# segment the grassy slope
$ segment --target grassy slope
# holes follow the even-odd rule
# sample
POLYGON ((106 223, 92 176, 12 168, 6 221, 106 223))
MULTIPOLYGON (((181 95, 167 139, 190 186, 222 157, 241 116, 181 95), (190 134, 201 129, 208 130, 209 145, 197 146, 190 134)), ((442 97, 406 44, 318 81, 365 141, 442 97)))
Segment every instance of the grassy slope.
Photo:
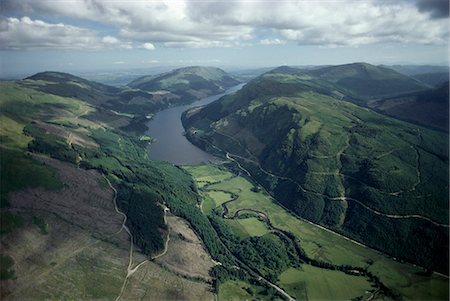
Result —
POLYGON ((448 114, 449 108, 449 86, 448 82, 439 84, 437 87, 420 92, 410 93, 394 97, 383 99, 368 103, 369 106, 385 114, 433 128, 448 132, 449 120, 448 114))
MULTIPOLYGON (((184 171, 169 164, 148 161, 145 142, 134 136, 111 127, 115 121, 125 118, 117 114, 108 115, 102 106, 72 98, 59 96, 43 92, 41 88, 50 85, 58 85, 58 83, 43 82, 42 79, 29 79, 25 81, 1 83, 0 111, 2 147, 1 145, 2 198, 8 201, 10 192, 16 192, 28 187, 42 187, 55 190, 56 195, 63 186, 53 167, 35 160, 25 153, 30 150, 64 160, 70 160, 62 154, 72 153, 70 162, 83 167, 95 168, 106 174, 118 191, 117 201, 120 207, 128 216, 127 224, 133 233, 136 245, 145 253, 149 255, 159 252, 163 247, 163 233, 159 230, 164 230, 163 210, 158 204, 163 202, 173 208, 173 212, 181 213, 177 206, 183 206, 184 202, 190 205, 198 203, 191 179, 184 171), (103 122, 105 115, 113 122, 103 122)), ((8 237, 12 237, 21 231, 27 231, 30 224, 43 238, 45 233, 54 233, 46 225, 51 216, 31 215, 26 218, 26 230, 19 221, 23 213, 19 213, 13 219, 7 212, 16 210, 15 205, 3 202, 2 223, 8 223, 8 237)), ((97 297, 113 297, 115 290, 106 288, 86 296, 97 297)), ((75 289, 83 290, 87 284, 78 279, 75 284, 75 289)), ((81 83, 70 84, 83 89, 87 88, 81 83)), ((15 269, 14 265, 8 271, 10 275, 15 269)), ((198 225, 196 230, 205 234, 198 225)), ((120 284, 116 283, 113 287, 120 288, 120 284)), ((100 264, 95 267, 107 269, 100 264)), ((99 273, 91 277, 102 277, 99 273)), ((168 279, 176 280, 173 275, 168 279)), ((187 280, 185 286, 190 287, 187 280)), ((184 217, 190 217, 188 212, 184 217)), ((195 221, 189 220, 195 226, 195 221)), ((56 298, 58 293, 51 297, 56 298)))
POLYGON ((333 83, 344 89, 344 91, 357 98, 366 99, 377 98, 389 95, 417 91, 427 88, 427 86, 416 80, 388 68, 376 66, 364 63, 356 63, 351 64, 327 67, 310 71, 309 73, 333 83))
POLYGON ((448 189, 448 140, 445 134, 419 127, 377 114, 371 111, 320 93, 319 87, 304 83, 309 80, 299 75, 271 73, 249 84, 233 96, 225 97, 186 119, 189 113, 184 118, 184 124, 205 130, 188 136, 199 145, 214 151, 205 140, 230 153, 286 206, 310 220, 321 223, 390 253, 441 271, 447 271, 444 258, 448 258, 448 230, 418 219, 390 219, 374 213, 357 202, 331 200, 343 196, 354 198, 373 210, 385 213, 402 215, 419 214, 441 223, 448 223, 448 205, 446 197, 448 189))
POLYGON ((153 76, 144 76, 133 81, 128 85, 133 88, 137 88, 148 91, 157 91, 162 90, 169 91, 180 97, 180 102, 187 103, 191 102, 195 99, 223 92, 228 88, 238 84, 239 82, 227 74, 222 69, 211 67, 184 67, 161 75, 153 76))
MULTIPOLYGON (((407 299, 434 300, 446 299, 448 295, 448 282, 446 278, 434 274, 430 276, 419 275, 422 269, 398 262, 371 249, 365 247, 311 224, 304 220, 298 218, 281 207, 267 195, 261 192, 252 192, 253 184, 242 177, 235 177, 222 180, 217 180, 211 185, 203 188, 203 193, 218 190, 225 191, 238 195, 237 201, 228 204, 230 217, 238 210, 244 208, 252 208, 266 213, 274 226, 294 234, 299 241, 302 248, 308 257, 338 265, 348 265, 356 267, 367 267, 369 271, 377 275, 384 284, 407 299)), ((341 293, 341 299, 347 299, 358 296, 368 288, 363 277, 356 277, 347 275, 334 271, 325 270, 307 265, 301 265, 304 271, 289 269, 280 274, 280 285, 286 289, 295 296, 300 297, 306 295, 324 299, 334 299, 337 292, 341 293), (346 281, 345 289, 330 289, 342 281, 346 281), (295 280, 290 276, 296 275, 295 280)), ((210 165, 184 167, 196 178, 200 180, 223 171, 210 165)), ((235 235, 240 235, 238 230, 235 235)), ((229 287, 224 283, 224 288, 229 287)), ((229 221, 241 221, 239 219, 229 221)))

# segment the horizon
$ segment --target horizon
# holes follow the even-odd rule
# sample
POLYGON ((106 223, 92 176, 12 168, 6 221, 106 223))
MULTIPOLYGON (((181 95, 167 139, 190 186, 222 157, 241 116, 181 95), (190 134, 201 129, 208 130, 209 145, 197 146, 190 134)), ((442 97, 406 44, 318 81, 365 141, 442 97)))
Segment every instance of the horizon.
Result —
POLYGON ((139 67, 129 68, 131 67, 98 69, 94 68, 88 69, 74 69, 66 68, 46 69, 10 74, 0 73, 0 80, 21 80, 39 73, 54 72, 65 73, 92 80, 90 77, 94 77, 103 75, 132 76, 157 75, 183 68, 192 67, 209 67, 218 68, 228 73, 236 73, 248 71, 256 71, 262 69, 272 70, 279 67, 286 66, 296 68, 312 68, 334 66, 362 63, 370 64, 375 66, 391 68, 394 67, 410 67, 423 68, 430 67, 434 68, 439 67, 449 67, 449 65, 439 64, 373 64, 366 62, 359 62, 355 61, 341 64, 328 64, 306 65, 297 65, 285 64, 281 65, 244 67, 238 66, 203 65, 162 65, 150 67, 139 67))

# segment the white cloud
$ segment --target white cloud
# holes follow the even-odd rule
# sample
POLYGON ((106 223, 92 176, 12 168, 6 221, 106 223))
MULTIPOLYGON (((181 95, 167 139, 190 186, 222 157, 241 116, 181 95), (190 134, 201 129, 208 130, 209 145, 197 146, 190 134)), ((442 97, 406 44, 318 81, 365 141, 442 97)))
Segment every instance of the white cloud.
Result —
POLYGON ((118 65, 128 64, 124 61, 116 61, 114 62, 113 63, 113 64, 118 65))
POLYGON ((160 62, 157 60, 144 60, 142 61, 141 62, 141 63, 148 64, 157 64, 160 62))
POLYGON ((155 50, 155 46, 151 43, 147 42, 147 43, 142 44, 141 48, 143 48, 149 50, 155 50))
POLYGON ((259 44, 262 45, 282 45, 286 43, 286 41, 285 40, 281 40, 277 38, 273 39, 264 39, 259 41, 259 44))
POLYGON ((7 49, 42 48, 56 48, 75 49, 79 48, 88 49, 100 49, 106 47, 117 47, 122 48, 131 47, 130 43, 123 43, 118 39, 111 36, 107 36, 100 38, 97 33, 89 29, 68 25, 61 23, 49 23, 39 20, 33 20, 28 17, 22 17, 21 19, 13 18, 7 18, 0 20, 0 49, 7 49))
POLYGON ((106 36, 102 38, 102 42, 106 44, 118 44, 119 42, 120 41, 116 38, 111 36, 106 36))
MULTIPOLYGON (((280 0, 276 2, 262 0, 242 1, 191 1, 187 0, 165 1, 120 1, 98 0, 81 1, 21 0, 3 0, 4 6, 16 13, 39 15, 51 15, 91 21, 111 26, 120 32, 116 38, 103 37, 103 44, 116 45, 114 38, 129 42, 121 43, 123 48, 131 48, 131 43, 161 43, 167 47, 203 48, 210 47, 239 47, 258 37, 260 44, 265 45, 281 44, 285 41, 293 41, 303 45, 342 46, 356 46, 377 43, 447 44, 448 38, 448 19, 441 17, 437 18, 422 6, 418 7, 417 1, 405 1, 368 0, 360 1, 348 0, 302 1, 280 0), (271 32, 271 40, 257 34, 268 30, 271 32)), ((91 30, 84 35, 74 35, 81 39, 97 38, 91 30)), ((32 40, 37 40, 31 34, 26 37, 32 40)), ((77 27, 71 27, 74 32, 77 27)), ((13 36, 8 37, 13 40, 13 36)))

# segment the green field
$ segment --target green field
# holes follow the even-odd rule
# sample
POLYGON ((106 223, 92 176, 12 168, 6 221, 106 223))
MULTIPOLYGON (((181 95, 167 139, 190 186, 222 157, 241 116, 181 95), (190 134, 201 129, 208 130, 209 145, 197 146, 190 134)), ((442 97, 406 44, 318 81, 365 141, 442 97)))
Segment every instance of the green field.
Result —
POLYGON ((326 270, 307 265, 303 265, 299 269, 289 268, 280 275, 279 285, 298 300, 350 300, 357 297, 362 296, 366 299, 372 294, 366 292, 372 289, 371 283, 361 277, 343 274, 342 272, 326 270))
POLYGON ((229 193, 221 191, 208 191, 207 193, 210 198, 215 202, 215 207, 217 207, 226 202, 232 199, 232 195, 229 193))
POLYGON ((262 236, 268 233, 268 229, 266 225, 258 219, 255 217, 251 217, 249 218, 241 219, 237 219, 237 221, 245 230, 248 234, 250 236, 262 236))
MULTIPOLYGON (((255 186, 243 177, 234 177, 206 187, 209 189, 214 189, 231 192, 238 195, 237 200, 228 204, 230 217, 240 208, 252 208, 266 213, 275 227, 292 233, 300 240, 300 245, 306 253, 308 257, 338 265, 347 265, 359 267, 368 267, 369 271, 378 276, 385 285, 402 295, 407 299, 439 300, 448 298, 448 279, 436 274, 429 276, 420 275, 424 270, 411 265, 398 262, 372 249, 362 246, 328 230, 310 223, 293 215, 274 202, 271 197, 264 193, 250 191, 255 186)), ((201 170, 206 171, 214 168, 211 164, 208 169, 204 168, 200 169, 192 166, 188 168, 195 178, 203 178, 208 175, 202 173, 201 170)), ((355 297, 359 294, 361 288, 355 287, 355 297)), ((312 294, 319 294, 319 292, 312 293, 316 289, 307 287, 312 294)), ((341 273, 344 277, 349 276, 341 273)))
POLYGON ((277 298, 273 299, 268 296, 264 288, 254 285, 252 285, 246 282, 242 281, 229 280, 219 286, 218 297, 218 301, 230 301, 253 300, 282 300, 277 298), (256 296, 259 298, 255 299, 255 297, 256 296))
POLYGON ((234 175, 228 171, 221 169, 208 165, 194 165, 192 166, 187 166, 183 167, 196 179, 197 186, 200 188, 208 184, 216 183, 232 177, 234 175))

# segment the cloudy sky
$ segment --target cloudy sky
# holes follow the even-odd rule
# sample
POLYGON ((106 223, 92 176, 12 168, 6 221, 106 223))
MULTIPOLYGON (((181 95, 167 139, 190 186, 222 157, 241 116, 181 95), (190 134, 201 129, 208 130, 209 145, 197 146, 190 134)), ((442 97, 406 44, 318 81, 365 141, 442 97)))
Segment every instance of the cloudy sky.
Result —
POLYGON ((148 68, 155 66, 208 65, 249 68, 266 66, 336 64, 361 61, 377 64, 448 64, 449 17, 448 0, 303 0, 294 1, 272 0, 220 1, 198 0, 132 0, 128 1, 112 0, 0 0, 0 54, 2 74, 24 73, 46 70, 78 70, 148 68))

